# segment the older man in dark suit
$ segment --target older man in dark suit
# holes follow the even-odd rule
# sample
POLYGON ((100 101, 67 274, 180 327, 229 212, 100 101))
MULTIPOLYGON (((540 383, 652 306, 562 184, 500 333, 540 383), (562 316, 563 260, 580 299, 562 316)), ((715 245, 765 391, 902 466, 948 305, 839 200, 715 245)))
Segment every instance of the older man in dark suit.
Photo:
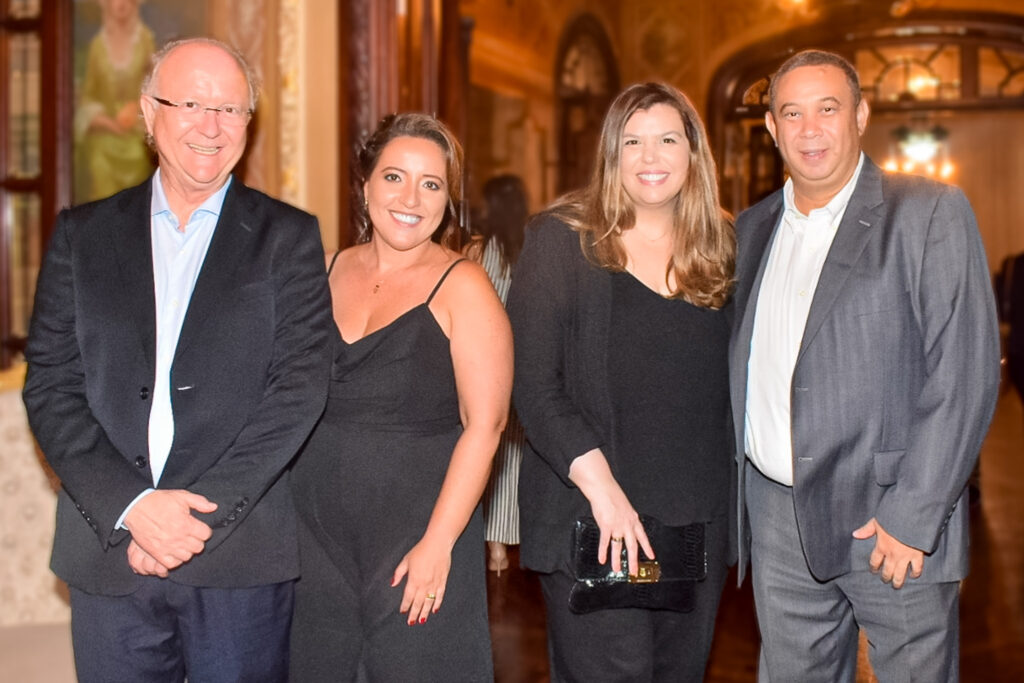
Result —
POLYGON ((731 386, 740 478, 741 567, 750 558, 761 640, 760 681, 854 681, 858 627, 866 630, 872 663, 881 681, 952 681, 958 678, 958 582, 966 575, 968 528, 965 486, 995 408, 999 371, 998 335, 986 261, 972 210, 960 190, 917 177, 884 174, 859 148, 869 114, 854 68, 839 55, 811 50, 791 57, 772 79, 766 123, 791 174, 785 186, 738 217, 737 306, 731 353, 731 386))
POLYGON ((257 89, 242 55, 216 40, 194 39, 171 44, 158 53, 140 99, 146 125, 159 158, 159 169, 148 182, 104 200, 61 212, 39 279, 26 356, 29 364, 24 396, 32 429, 61 483, 52 569, 70 585, 76 668, 81 681, 285 681, 293 582, 298 573, 294 512, 283 474, 324 407, 329 366, 330 305, 316 219, 251 189, 229 175, 243 153, 257 89))

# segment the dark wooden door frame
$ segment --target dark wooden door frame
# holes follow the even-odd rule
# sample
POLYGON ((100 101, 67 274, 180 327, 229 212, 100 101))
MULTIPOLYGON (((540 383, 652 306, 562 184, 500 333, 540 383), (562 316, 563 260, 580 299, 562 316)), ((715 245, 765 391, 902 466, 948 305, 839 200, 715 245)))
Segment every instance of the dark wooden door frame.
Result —
MULTIPOLYGON (((40 172, 37 178, 12 178, 7 175, 8 161, 7 136, 0 137, 0 215, 7 215, 7 192, 29 192, 39 195, 41 232, 39 249, 41 254, 49 240, 58 211, 71 204, 73 87, 72 78, 72 0, 47 0, 38 17, 27 19, 10 17, 6 1, 0 7, 0 17, 3 27, 0 49, 0 75, 5 81, 9 76, 9 38, 12 33, 31 32, 40 36, 40 172)), ((0 323, 0 368, 8 367, 16 355, 23 350, 25 340, 12 334, 10 250, 16 247, 6 232, 0 238, 0 323)), ((9 90, 5 84, 0 90, 0 110, 6 118, 9 107, 9 90)))

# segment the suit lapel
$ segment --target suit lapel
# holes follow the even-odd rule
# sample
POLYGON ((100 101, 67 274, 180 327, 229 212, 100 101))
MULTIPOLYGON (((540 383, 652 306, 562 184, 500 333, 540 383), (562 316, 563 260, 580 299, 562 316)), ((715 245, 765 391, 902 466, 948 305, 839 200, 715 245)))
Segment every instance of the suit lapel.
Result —
POLYGON ((175 360, 180 357, 194 339, 208 317, 222 304, 225 293, 232 289, 231 284, 236 278, 236 272, 243 259, 240 255, 245 252, 244 246, 252 234, 253 219, 247 196, 249 192, 236 177, 229 188, 209 247, 194 288, 182 327, 175 353, 175 360))
POLYGON ((829 313, 836 298, 846 285, 849 275, 873 233, 872 229, 881 219, 880 209, 883 199, 881 184, 882 171, 866 157, 860 176, 826 258, 810 308, 797 360, 798 364, 829 313))
POLYGON ((151 177, 149 181, 127 191, 121 196, 117 208, 119 222, 112 223, 111 244, 116 253, 123 294, 127 308, 136 322, 144 359, 155 364, 155 336, 156 332, 154 284, 151 231, 151 177))

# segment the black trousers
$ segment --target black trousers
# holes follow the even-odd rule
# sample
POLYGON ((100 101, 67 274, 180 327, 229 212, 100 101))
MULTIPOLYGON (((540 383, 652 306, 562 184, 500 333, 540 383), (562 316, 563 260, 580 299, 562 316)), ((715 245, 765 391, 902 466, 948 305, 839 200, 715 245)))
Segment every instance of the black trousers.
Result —
POLYGON ((715 620, 727 571, 725 559, 728 536, 725 519, 709 525, 707 541, 708 567, 706 579, 697 586, 696 603, 693 612, 682 613, 665 610, 625 609, 603 610, 581 615, 570 612, 568 598, 573 579, 568 570, 539 575, 547 614, 548 646, 552 683, 634 683, 653 682, 701 683, 712 641, 715 620))
POLYGON ((188 679, 197 683, 285 683, 288 670, 288 641, 293 605, 294 581, 250 588, 197 588, 154 577, 147 577, 141 589, 126 596, 91 595, 71 587, 72 638, 77 676, 80 683, 177 683, 188 679))
POLYGON ((398 611, 405 583, 392 587, 389 579, 406 549, 383 549, 396 555, 383 561, 375 555, 360 565, 358 552, 369 553, 369 548, 344 547, 314 531, 302 519, 298 525, 302 574, 296 586, 295 614, 292 625, 290 683, 383 683, 426 682, 488 683, 494 680, 484 587, 485 573, 481 514, 477 511, 455 548, 442 607, 423 624, 408 625, 406 616, 398 611))

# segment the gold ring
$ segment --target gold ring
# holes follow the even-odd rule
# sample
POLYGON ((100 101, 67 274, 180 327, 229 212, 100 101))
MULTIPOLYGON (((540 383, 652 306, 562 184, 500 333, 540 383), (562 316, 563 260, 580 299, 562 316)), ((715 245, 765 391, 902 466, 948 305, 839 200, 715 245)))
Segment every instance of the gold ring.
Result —
POLYGON ((433 593, 429 593, 424 597, 429 600, 434 600, 436 599, 436 595, 433 593))
POLYGON ((611 537, 610 541, 620 543, 624 542, 624 538, 622 537, 611 537))

